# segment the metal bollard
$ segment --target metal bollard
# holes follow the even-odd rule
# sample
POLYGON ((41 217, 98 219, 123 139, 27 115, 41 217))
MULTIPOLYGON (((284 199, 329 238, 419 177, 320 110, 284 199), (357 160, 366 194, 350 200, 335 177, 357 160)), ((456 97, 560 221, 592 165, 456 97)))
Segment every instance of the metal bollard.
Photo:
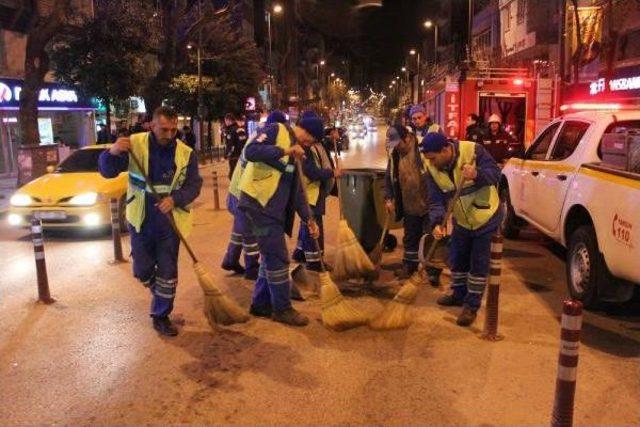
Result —
POLYGON ((575 396, 579 344, 582 321, 582 303, 574 300, 565 300, 563 303, 563 312, 561 320, 561 337, 559 358, 553 411, 551 422, 551 427, 568 427, 573 425, 574 400, 575 396))
POLYGON ((115 198, 110 198, 111 222, 112 236, 114 251, 114 259, 111 264, 114 264, 128 261, 123 257, 121 237, 120 220, 120 216, 119 201, 115 198))
POLYGON ((497 234, 492 237, 491 247, 490 270, 489 282, 487 292, 486 312, 484 330, 481 338, 490 341, 498 341, 505 338, 498 334, 499 306, 499 297, 501 274, 502 259, 503 253, 503 237, 497 234))
POLYGON ((42 231, 42 226, 40 218, 35 215, 31 217, 31 231, 33 243, 37 276, 38 294, 38 300, 46 304, 50 304, 56 301, 50 296, 50 295, 46 265, 42 231))
POLYGON ((214 210, 220 210, 219 191, 219 185, 218 174, 216 170, 213 170, 212 173, 213 184, 214 206, 214 210))

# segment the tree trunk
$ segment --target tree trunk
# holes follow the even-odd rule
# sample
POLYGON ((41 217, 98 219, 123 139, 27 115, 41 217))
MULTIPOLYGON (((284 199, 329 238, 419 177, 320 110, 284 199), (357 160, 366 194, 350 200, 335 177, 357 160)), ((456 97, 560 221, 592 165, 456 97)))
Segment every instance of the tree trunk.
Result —
POLYGON ((105 105, 106 108, 105 113, 105 139, 106 139, 105 143, 111 143, 111 113, 110 109, 111 99, 107 96, 103 101, 105 105))
POLYGON ((24 145, 39 145, 40 141, 40 137, 38 127, 38 104, 39 92, 43 82, 44 77, 49 67, 49 59, 45 50, 46 44, 34 37, 28 37, 26 50, 25 67, 25 78, 20 97, 20 102, 19 121, 21 133, 21 143, 24 145))

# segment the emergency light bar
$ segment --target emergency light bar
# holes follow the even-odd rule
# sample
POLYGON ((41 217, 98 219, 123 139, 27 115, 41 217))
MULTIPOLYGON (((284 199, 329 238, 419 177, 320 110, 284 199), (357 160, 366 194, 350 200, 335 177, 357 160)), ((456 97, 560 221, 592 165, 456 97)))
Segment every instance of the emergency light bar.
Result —
POLYGON ((603 111, 619 110, 624 109, 622 105, 618 103, 574 103, 570 104, 565 104, 560 106, 560 111, 575 110, 603 111))

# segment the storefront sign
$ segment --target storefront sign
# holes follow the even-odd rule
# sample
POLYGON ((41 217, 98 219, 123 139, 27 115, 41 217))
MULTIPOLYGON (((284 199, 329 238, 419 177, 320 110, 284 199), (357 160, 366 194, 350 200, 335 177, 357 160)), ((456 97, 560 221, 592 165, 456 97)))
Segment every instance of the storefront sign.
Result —
MULTIPOLYGON (((635 90, 640 89, 640 76, 633 76, 631 77, 626 77, 608 80, 609 91, 613 92, 618 91, 622 91, 635 90)), ((589 95, 596 95, 606 90, 607 83, 607 79, 601 78, 597 80, 590 83, 589 90, 589 95)))
MULTIPOLYGON (((71 89, 65 88, 57 84, 45 83, 43 88, 39 91, 38 104, 39 108, 65 107, 68 108, 90 108, 89 104, 82 101, 76 91, 71 89)), ((23 84, 22 80, 10 79, 0 79, 0 108, 18 108, 23 84)))
POLYGON ((446 92, 445 99, 445 112, 446 124, 445 128, 449 137, 455 137, 458 135, 460 115, 459 94, 458 92, 446 92))

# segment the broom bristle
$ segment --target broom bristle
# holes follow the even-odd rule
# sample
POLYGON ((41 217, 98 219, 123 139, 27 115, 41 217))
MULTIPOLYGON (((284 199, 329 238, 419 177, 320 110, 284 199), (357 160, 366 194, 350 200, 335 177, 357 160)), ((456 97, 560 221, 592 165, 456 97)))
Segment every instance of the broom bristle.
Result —
POLYGON ((321 315, 323 324, 328 328, 333 330, 340 331, 364 325, 369 321, 368 317, 356 309, 346 301, 336 285, 326 271, 319 274, 322 310, 321 315))
POLYGON ((376 266, 380 263, 382 256, 382 246, 377 244, 369 254, 369 257, 372 263, 376 266))
POLYGON ((362 247, 345 219, 339 221, 337 244, 335 252, 335 259, 333 269, 333 274, 338 280, 343 279, 367 277, 375 273, 375 268, 371 260, 362 247))
POLYGON ((414 273, 403 285, 394 298, 380 313, 369 322, 369 328, 376 330, 381 330, 400 329, 407 328, 412 322, 411 310, 412 306, 416 299, 422 280, 420 273, 414 273))
POLYGON ((234 301, 223 293, 215 284, 211 276, 202 264, 195 262, 194 268, 200 285, 204 293, 205 298, 204 305, 204 312, 211 326, 215 329, 217 324, 226 325, 230 325, 236 323, 243 323, 249 320, 248 314, 234 301))

